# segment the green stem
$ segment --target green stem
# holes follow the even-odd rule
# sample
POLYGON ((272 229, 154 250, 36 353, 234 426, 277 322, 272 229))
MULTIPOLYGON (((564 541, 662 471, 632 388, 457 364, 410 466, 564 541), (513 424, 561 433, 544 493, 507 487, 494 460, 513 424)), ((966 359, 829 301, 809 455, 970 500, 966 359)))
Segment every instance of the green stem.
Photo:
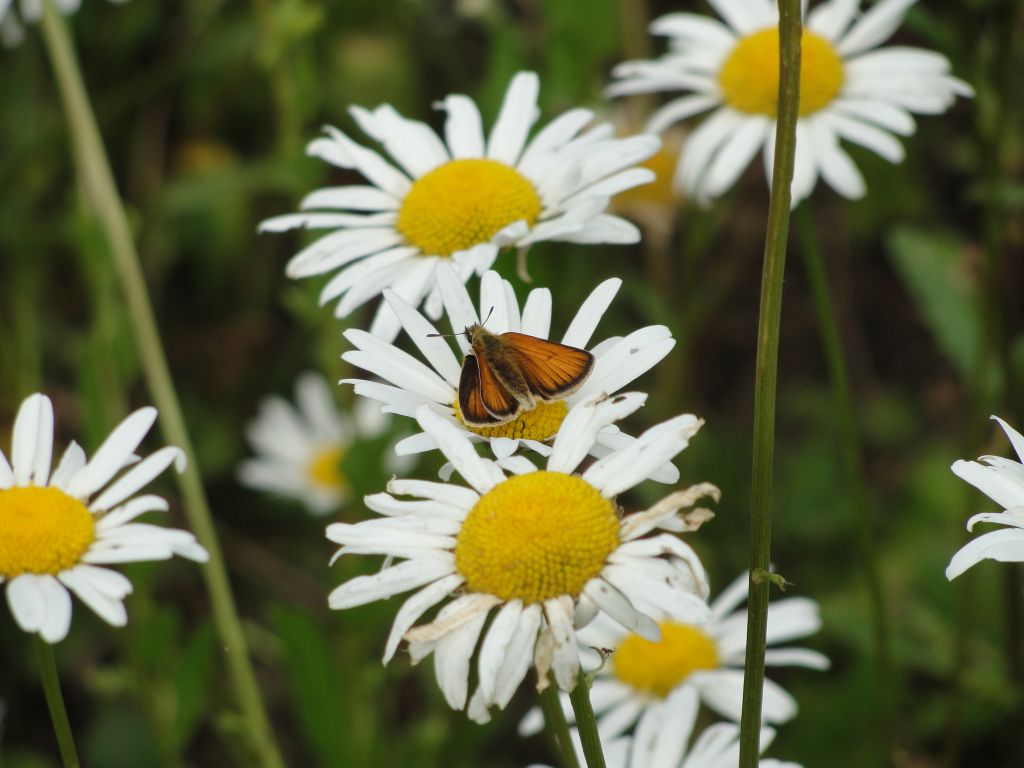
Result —
POLYGON ((751 503, 751 568, 749 582, 748 620, 740 740, 740 768, 755 768, 759 761, 759 743, 763 690, 767 616, 770 582, 768 578, 771 540, 771 514, 777 369, 783 281, 791 204, 791 191, 796 145, 796 127, 798 118, 801 45, 801 0, 779 0, 780 71, 776 141, 763 266, 756 362, 751 503))
POLYGON ((568 725, 560 700, 559 689, 552 679, 544 690, 539 695, 541 708, 544 714, 545 723, 549 736, 560 756, 559 762, 566 768, 580 768, 574 746, 572 742, 568 725))
POLYGON ((576 721, 576 727, 580 737, 583 752, 588 768, 605 768, 606 765, 601 745, 595 717, 590 700, 589 691, 589 684, 586 674, 581 670, 578 678, 577 685, 570 694, 570 698, 576 721))
POLYGON ((36 645, 43 686, 61 755, 64 768, 76 768, 80 765, 62 694, 54 655, 52 647, 38 636, 34 637, 36 645))
POLYGON ((802 254, 815 306, 833 397, 833 404, 839 423, 842 452, 851 492, 856 522, 857 536, 870 605, 875 660, 877 740, 881 751, 883 762, 887 761, 891 742, 891 706, 890 685, 892 669, 887 615, 881 576, 874 545, 874 521, 868 496, 863 463, 863 453, 844 355, 813 218, 806 204, 798 207, 796 214, 802 240, 802 254))
POLYGON ((51 0, 46 0, 43 21, 43 33, 72 137, 80 183, 103 228, 125 298, 137 348, 151 395, 159 410, 162 428, 167 441, 186 452, 188 469, 178 478, 190 527, 209 554, 209 564, 202 571, 210 599, 215 626, 226 655, 227 667, 254 755, 261 766, 273 768, 283 765, 267 718, 237 611, 194 453, 160 339, 140 263, 122 202, 115 184, 93 111, 90 105, 66 23, 53 8, 51 0))

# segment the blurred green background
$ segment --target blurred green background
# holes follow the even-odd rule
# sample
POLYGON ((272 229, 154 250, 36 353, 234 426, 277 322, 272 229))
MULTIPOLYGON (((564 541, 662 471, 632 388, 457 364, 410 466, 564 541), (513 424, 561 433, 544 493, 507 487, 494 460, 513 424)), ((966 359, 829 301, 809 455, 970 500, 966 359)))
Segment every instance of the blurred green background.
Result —
MULTIPOLYGON (((518 766, 550 759, 543 739, 519 740, 514 725, 534 700, 525 685, 504 716, 482 728, 447 710, 428 664, 413 670, 402 655, 385 670, 378 661, 398 600, 338 614, 325 607, 328 589, 375 564, 346 559, 331 569, 322 520, 239 487, 233 473, 247 450, 241 430, 266 393, 290 394, 295 375, 313 366, 333 380, 343 376, 344 326, 367 327, 370 310, 340 322, 316 305, 317 281, 288 282, 282 268, 303 237, 255 235, 258 220, 291 210, 312 187, 355 180, 304 156, 303 146, 327 122, 364 141, 346 112, 347 105, 389 102, 405 114, 441 125, 432 102, 450 92, 468 93, 492 119, 510 75, 523 68, 540 72, 543 119, 584 104, 627 128, 654 102, 607 103, 599 95, 615 62, 661 49, 643 33, 649 18, 673 10, 706 10, 706 5, 626 0, 389 0, 130 3, 122 7, 92 0, 71 21, 84 73, 135 231, 171 364, 191 428, 275 729, 290 766, 518 766)), ((942 117, 922 117, 899 168, 852 147, 869 185, 867 198, 851 204, 819 184, 809 209, 820 233, 853 385, 892 635, 893 765, 909 766, 1021 766, 1022 671, 1008 660, 1024 653, 1019 568, 983 563, 951 586, 942 575, 970 513, 995 507, 949 473, 950 462, 1008 448, 986 416, 995 411, 1023 426, 1024 404, 1007 384, 1006 365, 1024 375, 1024 200, 1022 122, 1020 2, 974 1, 912 10, 896 42, 929 46, 947 54, 979 94, 942 117), (985 251, 1000 253, 1000 302, 982 278, 985 251), (1000 361, 988 339, 995 327, 1009 353, 1000 361)), ((542 244, 530 253, 531 274, 538 285, 555 284, 555 330, 563 329, 584 296, 605 277, 621 276, 626 283, 598 332, 603 337, 655 322, 669 324, 680 343, 664 363, 637 383, 652 396, 630 426, 635 433, 678 411, 696 412, 708 423, 680 461, 684 482, 714 481, 724 492, 715 520, 691 538, 719 589, 746 567, 754 351, 767 190, 757 162, 735 190, 711 210, 643 192, 629 196, 649 235, 635 248, 542 244)), ((56 400, 60 442, 77 436, 90 451, 127 411, 148 401, 104 239, 76 189, 66 128, 38 29, 23 44, 0 52, 0 439, 5 447, 19 400, 40 387, 56 400)), ((797 696, 802 713, 780 731, 771 755, 813 766, 876 766, 878 721, 868 608, 849 484, 838 451, 839 434, 795 227, 785 293, 780 367, 774 562, 798 593, 821 602, 825 628, 807 643, 832 657, 832 671, 782 670, 771 675, 797 696)), ((195 566, 172 562, 126 568, 135 585, 126 629, 113 632, 78 603, 71 637, 57 648, 69 710, 86 766, 222 766, 232 763, 233 722, 202 585, 195 566)), ((57 754, 30 642, 3 610, 0 619, 1 764, 13 768, 57 765, 57 754)), ((359 494, 383 489, 380 445, 350 453, 348 471, 359 494)), ((648 483, 626 502, 640 505, 665 491, 648 483)), ((184 525, 171 482, 163 479, 175 524, 184 525)), ((514 258, 504 255, 497 268, 515 282, 514 258)), ((358 520, 366 511, 356 502, 340 516, 358 520)), ((440 462, 422 461, 418 476, 430 477, 440 462)))

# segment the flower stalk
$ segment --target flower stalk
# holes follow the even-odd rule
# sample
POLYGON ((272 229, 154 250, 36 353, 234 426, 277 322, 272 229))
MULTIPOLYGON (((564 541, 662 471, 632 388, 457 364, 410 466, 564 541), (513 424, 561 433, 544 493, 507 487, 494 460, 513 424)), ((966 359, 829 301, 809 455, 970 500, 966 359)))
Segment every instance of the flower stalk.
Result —
POLYGON ((594 714, 589 694, 590 686, 586 673, 580 670, 577 684, 570 694, 570 699, 574 713, 577 727, 587 768, 606 768, 606 765, 599 737, 596 718, 594 714))
POLYGON ((833 406, 839 422, 840 446, 848 478, 856 522, 858 543, 868 592, 875 659, 877 739, 884 763, 891 743, 891 703, 890 684, 892 673, 887 611, 879 566, 874 547, 874 521, 868 497, 863 461, 863 450, 850 389, 847 368, 830 293, 823 259, 812 215, 806 203, 796 211, 802 246, 801 251, 815 307, 833 398, 833 406))
POLYGON ((540 704, 544 717, 546 729, 551 740, 559 753, 560 763, 565 768, 580 768, 564 712, 561 705, 558 688, 554 683, 553 677, 549 675, 549 684, 539 693, 540 704))
POLYGON ((764 255, 757 345, 754 414, 751 507, 751 558, 749 607, 740 740, 740 768, 754 768, 758 765, 770 578, 771 512, 778 354, 783 282, 791 205, 791 188, 794 166, 799 97, 802 23, 800 0, 779 0, 780 76, 773 172, 764 255))
POLYGON ((45 0, 42 31, 71 134, 77 174, 86 199, 97 217, 104 232, 127 305, 137 349, 150 393, 160 413, 161 427, 168 442, 181 448, 188 460, 188 468, 178 478, 189 526, 210 556, 203 574, 220 643, 225 651, 228 671, 254 758, 262 768, 276 768, 283 764, 271 731, 232 594, 225 565, 202 484, 194 452, 167 363, 131 230, 113 177, 65 20, 54 10, 52 0, 45 0))
POLYGON ((36 635, 34 639, 36 646, 43 686, 51 718, 54 728, 64 768, 76 768, 80 765, 74 740, 64 702, 52 646, 36 635))

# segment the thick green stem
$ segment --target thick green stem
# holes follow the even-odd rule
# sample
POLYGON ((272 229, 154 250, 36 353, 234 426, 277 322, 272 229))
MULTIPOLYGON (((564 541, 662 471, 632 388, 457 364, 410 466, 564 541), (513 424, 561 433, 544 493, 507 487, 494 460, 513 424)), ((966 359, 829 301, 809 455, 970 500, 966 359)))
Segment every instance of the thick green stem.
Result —
POLYGON ((589 689, 589 682, 585 673, 581 669, 576 686, 570 694, 570 699, 575 717, 577 730, 579 734, 587 768, 605 768, 606 765, 597 727, 597 723, 590 700, 589 689))
POLYGON ((544 716, 546 728, 549 736, 559 754, 559 763, 566 768, 580 768, 574 746, 572 742, 568 725, 560 700, 559 690, 552 678, 547 686, 539 695, 540 703, 544 716))
POLYGON ((817 314, 824 354, 829 374, 835 412, 838 419, 840 432, 840 447, 849 481, 859 548, 869 598, 875 659, 876 693, 876 735, 883 761, 888 761, 891 744, 891 703, 890 686, 892 672, 887 615, 881 576, 875 552, 874 520, 868 495, 863 462, 863 453, 844 355, 828 285, 825 268, 811 212, 806 204, 798 207, 797 216, 802 242, 802 254, 817 314))
POLYGON ((52 647, 36 635, 35 640, 43 686, 60 751, 64 768, 76 768, 80 765, 61 690, 57 668, 52 647))
POLYGON ((751 506, 751 560, 745 666, 740 742, 740 768, 755 768, 759 761, 759 738, 763 692, 767 615, 770 583, 769 574, 771 536, 771 514, 777 369, 783 282, 791 205, 791 191, 796 145, 796 126, 798 118, 801 45, 801 0, 779 0, 780 70, 776 142, 764 256, 757 346, 754 415, 751 506))
POLYGON ((81 186, 104 231, 127 306, 137 348, 151 395, 160 413, 162 430, 168 442, 182 448, 188 459, 188 469, 178 478, 190 527, 209 554, 209 563, 203 570, 215 625, 226 656, 227 668, 255 758, 260 766, 275 768, 283 764, 271 732, 231 590, 226 569, 201 480, 195 456, 165 356, 135 245, 85 87, 70 36, 63 18, 53 9, 52 0, 46 0, 43 21, 43 34, 70 129, 81 186))

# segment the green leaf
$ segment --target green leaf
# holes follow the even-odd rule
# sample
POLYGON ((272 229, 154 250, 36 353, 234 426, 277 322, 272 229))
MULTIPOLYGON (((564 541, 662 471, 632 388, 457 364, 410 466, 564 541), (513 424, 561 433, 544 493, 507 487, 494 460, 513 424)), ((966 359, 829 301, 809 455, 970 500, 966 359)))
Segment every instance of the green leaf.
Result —
POLYGON ((968 244, 953 234, 945 232, 931 232, 902 226, 894 231, 888 241, 891 260, 917 305, 918 311, 944 353, 965 379, 970 379, 979 357, 978 342, 981 324, 978 277, 970 271, 968 244))

